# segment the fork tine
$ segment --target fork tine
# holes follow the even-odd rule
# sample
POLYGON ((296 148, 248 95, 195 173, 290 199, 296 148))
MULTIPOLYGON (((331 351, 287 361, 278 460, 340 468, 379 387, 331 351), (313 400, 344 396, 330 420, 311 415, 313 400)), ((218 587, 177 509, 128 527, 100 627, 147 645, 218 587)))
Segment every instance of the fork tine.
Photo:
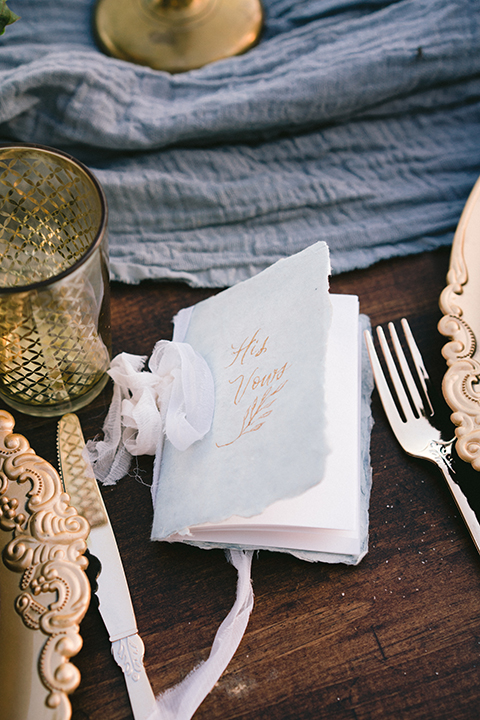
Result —
MULTIPOLYGON (((405 422, 401 419, 381 365, 370 333, 365 330, 364 335, 379 396, 392 430, 401 446, 410 455, 433 462, 440 468, 477 549, 480 553, 480 522, 471 506, 468 498, 455 476, 458 469, 452 450, 456 441, 456 436, 447 441, 443 440, 439 429, 434 426, 423 410, 416 418, 409 402, 403 409, 409 409, 405 422)), ((407 321, 403 319, 402 324, 406 339, 418 376, 419 382, 429 406, 432 416, 434 413, 427 390, 427 383, 429 377, 420 352, 415 342, 407 321)), ((377 331, 393 383, 399 396, 406 400, 406 392, 401 383, 399 374, 390 351, 382 328, 378 326, 377 331)), ((402 372, 413 380, 413 376, 410 370, 406 373, 404 367, 408 366, 394 326, 389 323, 392 340, 402 372), (397 345, 400 349, 397 353, 397 345)), ((412 395, 421 397, 417 387, 412 395)))
POLYGON ((415 417, 398 371, 389 347, 382 326, 377 326, 377 333, 386 364, 400 405, 407 421, 407 422, 416 418, 415 417))
POLYGON ((385 412, 392 426, 396 426, 401 419, 399 412, 387 382, 376 351, 371 334, 368 330, 365 330, 364 335, 376 386, 385 412))
MULTIPOLYGON (((394 323, 390 322, 388 326, 393 346, 409 392, 415 408, 419 416, 425 414, 424 405, 422 398, 418 390, 399 339, 394 323)), ((410 331, 411 338, 413 339, 413 336, 410 331)))
POLYGON ((406 318, 402 318, 401 323, 408 346, 417 372, 417 374, 427 402, 430 416, 434 416, 434 409, 429 396, 427 383, 430 379, 421 354, 414 338, 408 322, 406 318))

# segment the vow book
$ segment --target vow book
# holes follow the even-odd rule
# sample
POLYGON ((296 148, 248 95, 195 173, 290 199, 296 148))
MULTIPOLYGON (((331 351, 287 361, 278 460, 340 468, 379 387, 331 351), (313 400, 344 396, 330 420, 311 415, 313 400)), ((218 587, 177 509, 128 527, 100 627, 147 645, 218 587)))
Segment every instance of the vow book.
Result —
POLYGON ((362 375, 361 323, 357 296, 329 294, 328 280, 330 269, 327 244, 320 242, 295 255, 279 261, 263 272, 181 312, 174 318, 174 340, 188 343, 207 360, 215 385, 215 407, 212 426, 206 437, 181 452, 165 439, 159 477, 154 490, 154 519, 151 539, 184 542, 203 547, 262 549, 289 552, 306 560, 357 563, 367 550, 370 468, 368 459, 370 382, 362 375))

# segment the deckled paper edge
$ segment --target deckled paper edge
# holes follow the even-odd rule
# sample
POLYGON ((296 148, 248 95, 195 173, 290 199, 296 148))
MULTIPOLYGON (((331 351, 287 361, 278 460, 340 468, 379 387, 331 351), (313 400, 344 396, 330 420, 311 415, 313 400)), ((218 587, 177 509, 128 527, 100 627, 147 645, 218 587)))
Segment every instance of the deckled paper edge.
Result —
MULTIPOLYGON (((316 249, 318 253, 326 251, 327 255, 326 290, 326 297, 329 310, 328 329, 332 325, 332 307, 330 295, 330 282, 331 270, 330 255, 328 245, 323 241, 318 241, 292 256, 282 258, 268 267, 256 276, 247 279, 241 284, 250 283, 257 280, 260 276, 273 272, 276 267, 290 263, 292 259, 312 252, 316 249)), ((195 541, 189 543, 190 527, 195 527, 197 523, 173 531, 160 537, 152 535, 155 524, 155 515, 150 538, 155 541, 166 542, 185 542, 200 547, 205 547, 209 546, 222 549, 253 549, 237 545, 229 545, 225 543, 201 544, 195 541), (182 536, 181 540, 178 536, 182 536)), ((192 315, 198 306, 214 299, 210 297, 192 306, 180 310, 173 318, 174 326, 173 340, 184 343, 192 315)), ((271 502, 275 502, 281 499, 287 499, 296 497, 312 487, 323 479, 325 468, 326 459, 330 450, 327 445, 327 451, 324 458, 324 468, 319 480, 311 485, 300 490, 296 489, 294 493, 285 495, 271 502)), ((154 469, 154 481, 152 487, 152 501, 155 509, 162 468, 160 463, 156 474, 154 469)), ((323 366, 323 394, 325 397, 325 370, 326 356, 321 359, 323 366)), ((271 503, 251 514, 243 513, 238 513, 246 518, 264 511, 271 503)), ((210 522, 221 523, 231 515, 226 515, 222 518, 218 518, 210 522)), ((235 285, 222 291, 226 293, 233 290, 235 285)))

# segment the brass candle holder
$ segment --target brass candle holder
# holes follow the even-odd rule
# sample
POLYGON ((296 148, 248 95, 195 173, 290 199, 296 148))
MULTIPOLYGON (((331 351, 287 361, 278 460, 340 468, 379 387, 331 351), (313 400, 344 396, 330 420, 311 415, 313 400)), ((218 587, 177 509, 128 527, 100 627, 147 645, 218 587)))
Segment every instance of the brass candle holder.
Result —
POLYGON ((94 23, 97 39, 103 51, 112 56, 138 64, 173 73, 177 73, 201 67, 212 62, 245 52, 258 41, 263 22, 263 12, 260 0, 98 0, 95 10, 94 23))

